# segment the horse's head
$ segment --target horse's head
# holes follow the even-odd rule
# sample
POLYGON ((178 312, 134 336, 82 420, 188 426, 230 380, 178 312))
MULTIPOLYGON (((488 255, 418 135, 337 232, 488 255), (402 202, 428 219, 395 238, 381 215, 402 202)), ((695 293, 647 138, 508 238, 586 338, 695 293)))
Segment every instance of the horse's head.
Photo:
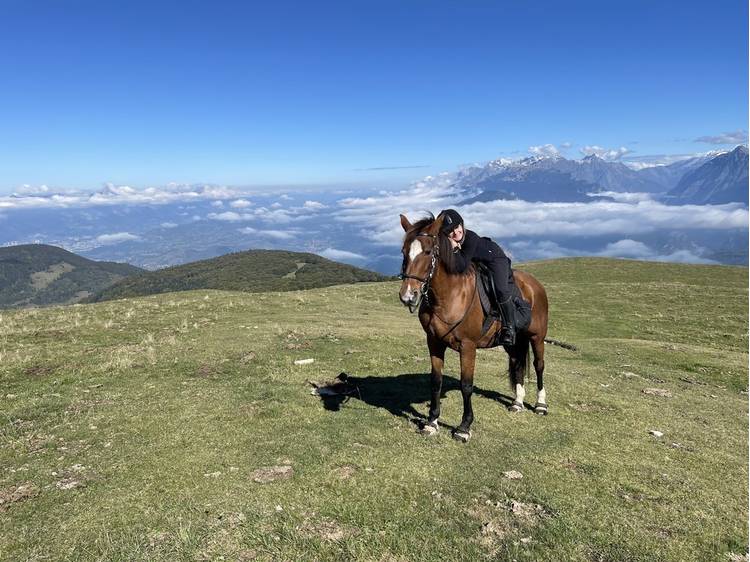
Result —
POLYGON ((417 309, 432 277, 435 273, 439 256, 439 235, 442 222, 442 217, 435 219, 431 216, 412 224, 405 215, 400 215, 401 224, 405 232, 404 243, 402 248, 403 260, 401 272, 402 283, 399 294, 401 302, 413 312, 417 309))

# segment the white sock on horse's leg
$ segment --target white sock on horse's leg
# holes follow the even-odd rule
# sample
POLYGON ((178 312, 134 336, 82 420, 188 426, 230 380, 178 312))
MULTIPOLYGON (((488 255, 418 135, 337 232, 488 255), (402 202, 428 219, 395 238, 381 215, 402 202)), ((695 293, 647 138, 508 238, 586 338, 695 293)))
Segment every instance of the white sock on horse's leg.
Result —
POLYGON ((520 404, 523 404, 525 396, 525 392, 524 385, 520 384, 516 384, 515 387, 515 397, 514 402, 516 402, 520 404))
POLYGON ((541 390, 538 390, 537 397, 537 403, 541 403, 546 404, 546 391, 543 387, 541 390))

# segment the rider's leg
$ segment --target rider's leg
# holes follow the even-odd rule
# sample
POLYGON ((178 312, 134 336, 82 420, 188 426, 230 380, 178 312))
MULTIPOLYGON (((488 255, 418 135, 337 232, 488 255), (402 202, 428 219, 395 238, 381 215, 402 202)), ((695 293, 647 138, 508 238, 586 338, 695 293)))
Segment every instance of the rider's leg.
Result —
POLYGON ((515 313, 510 283, 511 275, 512 275, 510 258, 504 256, 497 259, 493 260, 491 264, 496 293, 497 300, 502 318, 502 328, 499 336, 498 343, 502 345, 513 345, 515 341, 515 313))

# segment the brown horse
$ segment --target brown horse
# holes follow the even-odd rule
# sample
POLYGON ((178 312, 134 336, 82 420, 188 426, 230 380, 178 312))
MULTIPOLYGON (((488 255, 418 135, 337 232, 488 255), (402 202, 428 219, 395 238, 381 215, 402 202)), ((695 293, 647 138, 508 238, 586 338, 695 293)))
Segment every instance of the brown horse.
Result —
MULTIPOLYGON (((461 424, 452 432, 455 439, 465 442, 471 437, 470 427, 473 421, 473 413, 471 401, 477 348, 494 347, 495 334, 500 330, 500 322, 496 321, 482 334, 484 315, 478 295, 476 271, 473 266, 462 273, 453 273, 453 249, 446 235, 441 233, 442 217, 422 219, 412 225, 405 215, 400 215, 401 223, 406 233, 403 246, 402 284, 400 290, 400 299, 412 312, 418 308, 420 321, 426 333, 431 360, 431 402, 428 419, 421 431, 426 434, 437 433, 445 349, 449 347, 460 353, 461 387, 464 409, 461 424)), ((515 412, 524 411, 524 377, 528 370, 529 345, 533 351, 537 383, 537 401, 534 411, 546 415, 547 407, 543 381, 544 361, 544 342, 548 325, 548 301, 544 287, 530 274, 514 270, 514 278, 524 297, 532 306, 532 317, 529 327, 517 334, 514 346, 505 348, 509 358, 509 375, 515 398, 509 409, 515 412)))

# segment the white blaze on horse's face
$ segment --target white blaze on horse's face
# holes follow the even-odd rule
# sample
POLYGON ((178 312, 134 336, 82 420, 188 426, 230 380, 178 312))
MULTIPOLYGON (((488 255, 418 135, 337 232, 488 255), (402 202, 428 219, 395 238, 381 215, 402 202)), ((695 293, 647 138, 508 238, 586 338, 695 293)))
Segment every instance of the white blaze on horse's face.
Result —
MULTIPOLYGON (((400 292, 400 299, 404 305, 409 305, 416 302, 420 292, 422 283, 418 280, 413 278, 403 278, 400 292)), ((407 256, 408 259, 404 273, 408 270, 410 274, 422 277, 426 276, 426 272, 417 271, 412 267, 413 263, 419 256, 423 254, 424 250, 421 239, 417 238, 409 245, 407 256)))
POLYGON ((412 261, 423 251, 421 242, 416 238, 412 243, 409 250, 409 258, 410 262, 412 261))

